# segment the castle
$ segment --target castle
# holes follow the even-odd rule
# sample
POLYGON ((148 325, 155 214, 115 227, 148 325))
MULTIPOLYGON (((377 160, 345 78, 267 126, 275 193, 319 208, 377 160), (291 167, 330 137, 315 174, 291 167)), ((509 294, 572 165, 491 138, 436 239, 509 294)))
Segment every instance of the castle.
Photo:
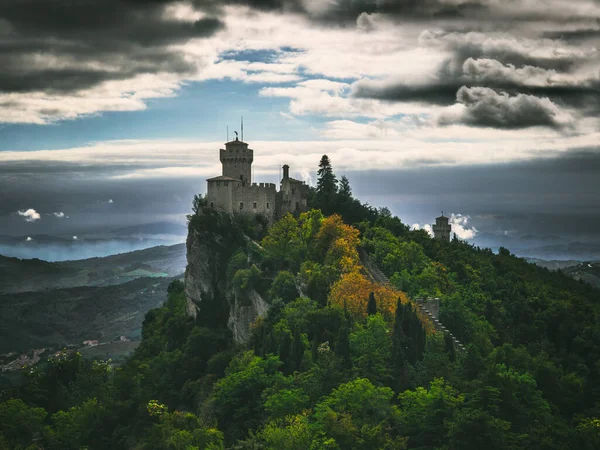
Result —
POLYGON ((220 160, 222 164, 222 175, 207 179, 207 191, 206 200, 211 207, 217 207, 231 214, 235 213, 250 214, 262 214, 272 223, 288 213, 296 214, 307 210, 307 203, 310 187, 303 182, 289 177, 289 165, 283 165, 283 177, 278 192, 274 183, 253 183, 252 174, 253 150, 248 148, 248 144, 237 138, 233 141, 227 142, 224 149, 220 149, 220 160))
POLYGON ((452 229, 452 227, 449 223, 449 218, 445 216, 442 211, 442 215, 436 218, 436 223, 432 225, 432 231, 433 229, 435 239, 447 242, 449 242, 452 229))

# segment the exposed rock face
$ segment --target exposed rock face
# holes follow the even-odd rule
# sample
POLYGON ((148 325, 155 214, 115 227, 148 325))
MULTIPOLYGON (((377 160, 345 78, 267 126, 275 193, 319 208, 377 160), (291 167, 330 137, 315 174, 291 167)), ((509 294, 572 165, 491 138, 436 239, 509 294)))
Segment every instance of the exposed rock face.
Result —
POLYGON ((209 233, 200 232, 191 228, 186 241, 187 253, 187 266, 185 274, 185 290, 188 314, 197 319, 202 306, 207 306, 215 302, 219 296, 225 301, 225 294, 226 286, 224 273, 226 268, 219 269, 219 263, 220 257, 219 250, 224 251, 222 244, 222 237, 209 233))
POLYGON ((232 254, 239 248, 245 246, 248 239, 239 229, 228 214, 211 208, 210 211, 205 208, 201 214, 193 218, 190 224, 186 243, 187 249, 187 266, 185 276, 185 290, 188 314, 195 318, 197 322, 212 326, 221 324, 230 328, 236 343, 245 343, 249 341, 251 324, 260 316, 266 313, 269 306, 255 290, 250 289, 241 296, 236 293, 232 281, 227 279, 227 264, 232 254))
POLYGON ((233 334, 234 342, 241 344, 246 343, 250 340, 251 326, 258 317, 265 315, 269 308, 269 304, 255 290, 251 289, 246 294, 246 299, 242 300, 237 297, 233 291, 230 297, 230 313, 228 325, 233 334))

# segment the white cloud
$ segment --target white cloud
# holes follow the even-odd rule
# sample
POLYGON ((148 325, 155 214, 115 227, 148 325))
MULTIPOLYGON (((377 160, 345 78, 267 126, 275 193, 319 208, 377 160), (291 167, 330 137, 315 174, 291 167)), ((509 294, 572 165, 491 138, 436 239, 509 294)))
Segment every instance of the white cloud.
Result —
POLYGON ((74 240, 78 240, 78 236, 73 236, 72 239, 74 240))
POLYGON ((29 208, 31 209, 24 210, 20 210, 16 213, 20 216, 24 217, 26 222, 33 222, 41 219, 41 215, 34 209, 29 208))
POLYGON ((114 203, 113 199, 109 199, 108 202, 110 204, 114 203))
POLYGON ((27 242, 31 242, 33 239, 31 237, 27 237, 26 240, 27 242))
POLYGON ((412 231, 413 230, 424 230, 432 237, 434 237, 434 235, 432 227, 430 224, 427 224, 421 225, 417 223, 416 223, 411 226, 412 231))
POLYGON ((477 235, 478 231, 475 227, 470 224, 470 216, 466 215, 452 213, 449 221, 452 226, 452 231, 458 238, 463 239, 471 239, 477 235))
MULTIPOLYGON (((329 155, 336 170, 383 170, 434 165, 443 166, 458 166, 512 162, 538 158, 550 158, 580 149, 596 147, 600 141, 600 130, 595 119, 582 120, 578 125, 585 133, 564 135, 554 130, 545 128, 532 128, 525 130, 474 128, 459 124, 448 126, 444 128, 432 126, 429 121, 418 116, 405 116, 398 119, 372 121, 364 123, 347 119, 330 121, 316 131, 322 134, 323 139, 307 141, 253 141, 249 143, 255 151, 254 167, 256 175, 278 173, 276 168, 287 162, 297 172, 313 172, 323 152, 329 155)), ((24 151, 0 151, 0 164, 27 161, 37 161, 43 164, 69 164, 101 167, 110 163, 110 176, 120 178, 157 178, 186 177, 202 179, 220 173, 221 169, 217 152, 224 143, 187 140, 127 140, 98 142, 88 146, 56 150, 24 151)))
POLYGON ((64 212, 52 212, 53 216, 60 219, 67 218, 69 217, 65 215, 64 212))

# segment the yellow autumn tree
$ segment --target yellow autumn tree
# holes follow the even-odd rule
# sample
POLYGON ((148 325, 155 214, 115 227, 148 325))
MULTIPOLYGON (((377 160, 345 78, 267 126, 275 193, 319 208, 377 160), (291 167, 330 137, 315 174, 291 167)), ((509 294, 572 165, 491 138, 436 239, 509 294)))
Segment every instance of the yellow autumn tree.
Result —
POLYGON ((359 235, 359 231, 353 227, 344 223, 340 215, 335 214, 323 220, 321 227, 316 237, 316 241, 315 246, 318 253, 324 256, 325 264, 335 267, 341 273, 349 273, 360 268, 360 262, 357 248, 360 242, 359 235))
POLYGON ((367 313, 367 305, 370 292, 374 293, 377 304, 378 311, 382 313, 387 320, 393 320, 398 298, 405 304, 409 301, 405 293, 397 291, 387 286, 378 284, 371 281, 357 269, 351 272, 343 274, 337 282, 332 287, 329 298, 330 303, 343 307, 345 303, 347 309, 356 317, 365 317, 367 313))

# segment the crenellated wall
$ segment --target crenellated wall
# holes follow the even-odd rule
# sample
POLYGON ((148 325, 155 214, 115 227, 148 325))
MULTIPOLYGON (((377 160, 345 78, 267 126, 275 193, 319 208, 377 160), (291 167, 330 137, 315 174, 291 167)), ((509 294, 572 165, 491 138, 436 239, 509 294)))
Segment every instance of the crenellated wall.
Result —
POLYGON ((233 212, 240 213, 259 213, 264 215, 271 220, 275 217, 276 211, 276 204, 277 192, 275 183, 253 183, 250 185, 240 185, 235 187, 233 191, 233 212))

